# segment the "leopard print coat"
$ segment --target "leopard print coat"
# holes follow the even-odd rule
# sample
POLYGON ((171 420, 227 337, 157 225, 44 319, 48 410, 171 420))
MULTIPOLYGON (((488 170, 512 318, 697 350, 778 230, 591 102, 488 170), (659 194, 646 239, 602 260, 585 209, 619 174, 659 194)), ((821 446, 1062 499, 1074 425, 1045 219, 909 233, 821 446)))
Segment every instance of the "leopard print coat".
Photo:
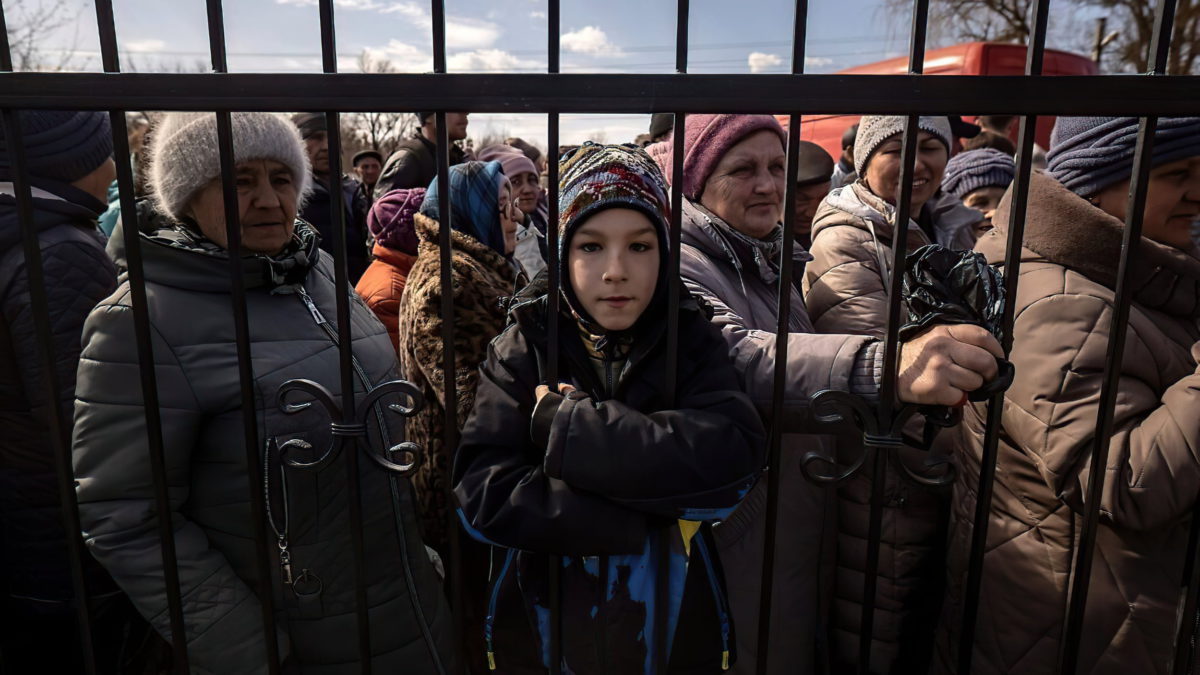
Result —
MULTIPOLYGON (((414 226, 419 240, 418 253, 402 296, 399 318, 399 355, 404 378, 420 387, 424 395, 424 406, 406 422, 407 439, 421 446, 423 459, 412 478, 426 544, 446 555, 448 544, 447 521, 448 513, 447 492, 454 450, 444 446, 445 401, 441 307, 439 222, 417 213, 414 226)), ((461 430, 472 408, 481 365, 486 357, 488 345, 506 326, 508 299, 513 295, 517 280, 512 266, 502 255, 465 233, 451 231, 451 276, 454 310, 454 341, 457 427, 461 430)))

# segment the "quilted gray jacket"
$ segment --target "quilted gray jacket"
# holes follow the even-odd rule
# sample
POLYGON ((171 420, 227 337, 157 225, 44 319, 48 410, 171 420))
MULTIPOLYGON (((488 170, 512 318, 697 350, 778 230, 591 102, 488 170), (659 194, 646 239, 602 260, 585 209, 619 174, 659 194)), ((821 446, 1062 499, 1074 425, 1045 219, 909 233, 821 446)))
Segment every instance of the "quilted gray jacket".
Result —
MULTIPOLYGON (((347 483, 347 447, 316 471, 284 467, 274 447, 299 438, 313 447, 290 450, 289 458, 312 462, 331 443, 330 416, 320 403, 286 413, 277 395, 282 383, 300 377, 322 384, 340 402, 340 383, 332 264, 316 247, 315 231, 301 221, 291 249, 273 259, 257 256, 244 258, 259 457, 269 467, 267 487, 247 474, 227 252, 177 226, 143 227, 141 238, 161 419, 161 427, 191 673, 266 673, 266 658, 249 490, 269 491, 273 523, 266 524, 272 573, 265 585, 273 597, 281 655, 306 674, 359 673, 347 483), (273 526, 286 533, 294 577, 307 576, 295 586, 284 586, 273 526)), ((83 531, 89 548, 162 635, 170 634, 133 319, 122 236, 116 232, 109 249, 122 273, 119 288, 92 311, 85 324, 78 381, 73 453, 83 531)), ((387 475, 359 450, 372 658, 375 672, 440 673, 452 670, 448 610, 417 531, 408 480, 387 475)), ((396 359, 384 327, 352 293, 351 316, 358 406, 362 405, 365 389, 396 378, 396 359)), ((371 452, 379 454, 402 439, 402 418, 379 409, 396 401, 388 396, 365 419, 371 452)))
MULTIPOLYGON (((834 492, 808 482, 801 472, 800 461, 810 450, 832 456, 833 442, 813 420, 810 397, 825 388, 869 393, 875 386, 873 337, 816 334, 799 291, 790 287, 789 351, 784 398, 784 430, 782 466, 770 468, 781 472, 781 484, 770 641, 769 674, 804 675, 820 671, 832 579, 835 526, 834 492), (866 361, 865 382, 852 374, 863 374, 866 361)), ((747 394, 763 414, 770 410, 776 353, 777 253, 772 242, 757 242, 736 234, 730 226, 699 204, 685 201, 682 221, 681 274, 688 290, 711 305, 747 394)), ((760 480, 731 517, 713 529, 726 577, 738 648, 737 673, 757 673, 756 653, 763 550, 766 532, 766 480, 760 480)), ((812 258, 798 246, 794 254, 796 277, 803 274, 803 263, 812 258)))

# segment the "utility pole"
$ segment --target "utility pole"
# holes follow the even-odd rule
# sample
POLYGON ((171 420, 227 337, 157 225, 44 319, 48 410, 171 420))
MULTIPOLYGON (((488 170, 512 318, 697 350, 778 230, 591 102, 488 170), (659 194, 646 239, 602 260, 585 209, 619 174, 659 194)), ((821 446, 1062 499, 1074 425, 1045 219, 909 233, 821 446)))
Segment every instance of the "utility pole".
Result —
POLYGON ((1103 50, 1118 37, 1119 33, 1116 31, 1106 34, 1105 32, 1107 21, 1107 17, 1098 17, 1097 21, 1092 58, 1099 71, 1102 66, 1103 50))

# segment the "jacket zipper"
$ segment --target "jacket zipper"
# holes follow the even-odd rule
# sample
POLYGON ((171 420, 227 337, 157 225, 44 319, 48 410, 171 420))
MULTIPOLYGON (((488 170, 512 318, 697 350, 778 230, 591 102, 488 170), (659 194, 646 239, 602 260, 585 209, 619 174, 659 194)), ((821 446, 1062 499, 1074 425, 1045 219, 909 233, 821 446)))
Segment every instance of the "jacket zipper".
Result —
POLYGON ((494 621, 502 583, 507 574, 516 553, 515 549, 508 549, 506 557, 498 575, 494 581, 489 600, 487 614, 485 618, 484 637, 485 637, 488 666, 488 670, 496 670, 493 639, 494 621))
MULTIPOLYGON (((412 605, 431 657, 439 673, 446 673, 439 654, 428 623, 425 617, 408 559, 407 541, 399 514, 400 504, 398 487, 395 475, 389 475, 393 512, 396 523, 405 579, 412 605)), ((309 312, 315 323, 322 328, 335 347, 340 348, 340 342, 336 332, 321 313, 305 288, 301 284, 297 289, 297 294, 309 312)), ((373 385, 351 350, 351 362, 357 376, 365 391, 369 391, 373 385)), ((381 438, 386 443, 390 443, 390 436, 383 421, 383 415, 379 402, 374 407, 376 421, 380 430, 381 438)))
POLYGON ((721 625, 722 645, 722 663, 721 667, 723 671, 729 669, 730 652, 729 643, 730 623, 726 601, 718 580, 705 542, 701 532, 694 539, 694 543, 698 548, 706 569, 713 592, 721 625))

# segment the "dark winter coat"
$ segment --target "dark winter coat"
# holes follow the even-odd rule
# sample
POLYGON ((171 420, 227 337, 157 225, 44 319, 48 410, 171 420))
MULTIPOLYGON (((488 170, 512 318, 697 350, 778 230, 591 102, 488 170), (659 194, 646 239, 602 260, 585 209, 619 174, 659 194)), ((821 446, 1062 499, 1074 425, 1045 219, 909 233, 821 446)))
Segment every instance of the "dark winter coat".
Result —
MULTIPOLYGON (((812 484, 803 476, 799 462, 812 450, 831 457, 834 442, 812 418, 810 396, 824 389, 872 391, 877 386, 864 356, 873 339, 864 336, 816 335, 799 291, 791 289, 791 303, 784 402, 782 460, 777 528, 774 534, 777 547, 773 585, 776 601, 772 605, 769 673, 783 675, 808 674, 817 670, 832 581, 835 516, 832 491, 812 484)), ((696 203, 685 201, 682 222, 681 274, 688 288, 715 309, 714 323, 720 328, 746 392, 764 416, 772 406, 776 346, 778 270, 774 258, 730 233, 730 226, 696 203)), ((713 530, 727 576, 740 656, 736 673, 755 673, 764 544, 766 537, 766 481, 762 480, 729 518, 713 530)), ((799 275, 810 256, 800 248, 795 250, 795 274, 799 275)))
MULTIPOLYGON (((116 287, 116 269, 104 252, 104 241, 96 227, 96 219, 105 206, 90 195, 68 185, 56 186, 54 192, 35 188, 33 218, 41 252, 52 342, 39 346, 35 332, 28 277, 12 183, 0 182, 0 308, 4 312, 0 328, 0 509, 0 589, 10 601, 36 605, 39 612, 49 612, 52 605, 68 617, 74 613, 69 601, 74 595, 61 511, 49 407, 57 405, 67 443, 73 418, 76 372, 84 321, 90 310, 116 287), (48 402, 41 353, 44 347, 52 352, 60 399, 48 402)), ((116 586, 90 555, 83 559, 85 578, 93 595, 116 592, 116 586)))
MULTIPOLYGON (((346 177, 341 180, 348 271, 351 285, 357 283, 370 262, 367 246, 368 233, 366 219, 370 204, 356 180, 346 177)), ((299 216, 315 227, 320 235, 321 248, 333 259, 335 232, 332 210, 332 198, 328 187, 314 176, 312 182, 313 188, 299 216)))
MULTIPOLYGON (((349 452, 359 453, 367 596, 371 607, 372 661, 376 672, 446 673, 453 669, 447 607, 418 532, 408 480, 382 471, 362 448, 347 444, 320 468, 305 470, 282 466, 280 444, 306 442, 288 451, 289 458, 313 462, 332 444, 331 413, 319 401, 287 410, 279 397, 281 384, 301 377, 322 385, 340 402, 341 384, 332 265, 307 225, 298 222, 296 244, 275 259, 256 255, 243 258, 257 437, 253 453, 270 485, 248 481, 241 392, 227 253, 179 225, 140 235, 153 354, 155 360, 165 466, 168 479, 191 671, 195 673, 266 673, 266 657, 260 601, 254 590, 261 582, 272 593, 280 652, 307 675, 359 673, 346 465, 349 452), (255 526, 249 501, 251 489, 268 493, 274 519, 266 523, 272 578, 261 580, 256 570, 255 526), (286 532, 295 576, 307 578, 310 586, 284 586, 272 528, 286 532), (296 594, 316 584, 306 570, 324 585, 316 597, 296 594)), ((169 632, 163 577, 129 282, 124 278, 116 291, 88 315, 79 375, 73 451, 82 523, 89 548, 163 635, 169 632)), ((384 327, 354 295, 350 296, 357 407, 362 410, 369 389, 396 378, 395 356, 384 327)), ((379 455, 402 439, 399 416, 387 413, 390 394, 363 415, 370 452, 379 455)), ((119 269, 127 265, 119 235, 112 249, 119 269)), ((296 392, 290 402, 312 399, 296 392)))
MULTIPOLYGON (((400 143, 397 149, 385 162, 380 176, 374 188, 374 198, 378 199, 392 190, 404 188, 427 188, 438 174, 437 146, 418 132, 415 136, 400 143)), ((451 145, 449 153, 449 165, 461 164, 466 159, 463 152, 457 145, 451 145)))
MULTIPOLYGON (((1182 600, 1185 554, 1200 478, 1200 249, 1180 250, 1142 238, 1130 286, 1132 298, 1104 486, 1098 506, 1085 503, 1104 370, 1124 225, 1042 173, 1032 175, 1015 311, 1011 360, 1017 371, 1005 396, 994 491, 990 509, 972 673, 1037 675, 1056 672, 1073 560, 1087 509, 1101 509, 1077 672, 1100 675, 1169 673, 1182 600)), ((937 672, 954 672, 984 433, 985 405, 976 403, 963 411, 965 437, 951 515, 948 595, 939 635, 937 672)), ((995 214, 996 229, 981 238, 976 248, 993 264, 1003 264, 1012 196, 1011 189, 995 214)))
MULTIPOLYGON (((943 585, 944 544, 949 505, 946 491, 937 492, 903 477, 899 461, 918 474, 925 472, 929 451, 906 448, 890 456, 885 471, 884 503, 870 672, 904 674, 928 669, 943 585)), ((885 332, 888 301, 887 285, 893 258, 894 208, 859 181, 835 190, 822 202, 814 219, 812 256, 804 275, 805 299, 817 330, 823 333, 852 333, 882 338, 885 332)), ((869 529, 872 483, 866 470, 839 487, 837 577, 832 622, 835 670, 852 671, 857 668, 869 529)), ((913 222, 909 226, 907 245, 909 252, 931 242, 955 249, 970 249, 975 242, 970 229, 983 215, 956 202, 932 200, 922 213, 929 231, 913 222)), ((861 437, 840 438, 837 451, 843 463, 850 463, 864 452, 861 437)), ((917 421, 912 432, 919 437, 921 424, 917 421)), ((949 442, 944 432, 937 447, 949 442)))
POLYGON ((707 524, 727 517, 754 484, 765 458, 765 436, 755 409, 739 387, 723 341, 691 297, 681 303, 677 403, 669 403, 664 385, 667 350, 664 322, 654 322, 635 339, 620 373, 606 360, 603 380, 592 366, 573 317, 564 312, 559 321, 559 380, 577 389, 564 397, 552 392, 537 404, 535 390, 545 374, 548 302, 544 294, 514 306, 511 325, 489 346, 472 415, 465 428, 455 463, 455 491, 467 529, 479 539, 500 546, 484 636, 501 671, 539 670, 549 664, 547 554, 563 554, 563 659, 573 673, 651 673, 663 642, 655 633, 656 582, 661 556, 667 554, 671 673, 714 673, 733 647, 727 603, 707 524), (677 518, 704 522, 687 553, 677 518))

